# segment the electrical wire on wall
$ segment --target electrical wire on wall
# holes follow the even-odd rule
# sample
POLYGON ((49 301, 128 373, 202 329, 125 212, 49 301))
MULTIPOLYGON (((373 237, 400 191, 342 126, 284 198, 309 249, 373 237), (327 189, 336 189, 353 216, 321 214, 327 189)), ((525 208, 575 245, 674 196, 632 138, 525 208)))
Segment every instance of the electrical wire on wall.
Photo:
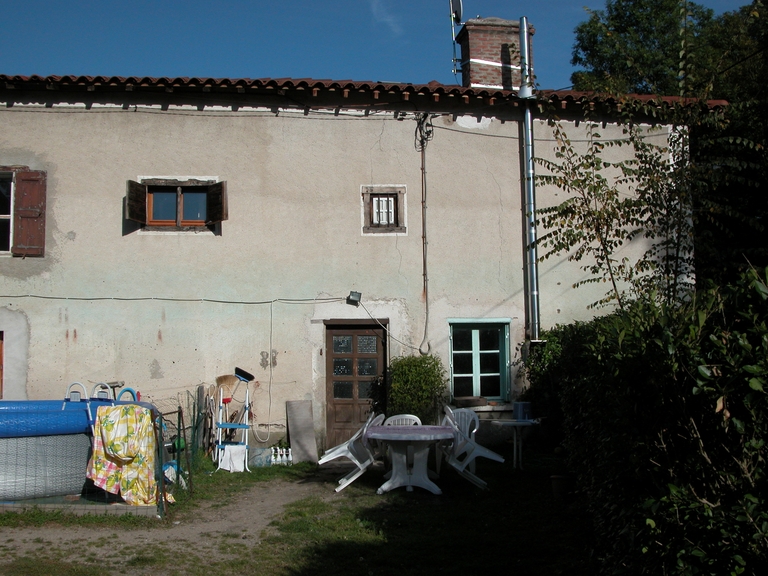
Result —
POLYGON ((426 149, 428 142, 433 138, 434 132, 431 115, 426 112, 416 117, 417 125, 415 131, 415 148, 421 155, 422 205, 422 246, 423 292, 425 303, 424 335, 418 351, 423 355, 430 353, 430 345, 428 341, 429 309, 428 274, 428 267, 427 250, 428 246, 427 233, 427 194, 426 161, 426 149))

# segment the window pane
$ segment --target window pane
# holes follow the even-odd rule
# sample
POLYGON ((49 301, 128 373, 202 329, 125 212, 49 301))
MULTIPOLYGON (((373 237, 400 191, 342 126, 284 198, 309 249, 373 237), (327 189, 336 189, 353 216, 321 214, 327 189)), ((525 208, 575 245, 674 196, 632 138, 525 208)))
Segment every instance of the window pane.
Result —
POLYGON ((333 384, 333 388, 334 398, 341 399, 353 399, 353 382, 341 382, 335 381, 333 384))
POLYGON ((453 387, 453 393, 455 397, 470 396, 474 396, 473 389, 473 381, 472 377, 455 377, 453 387))
POLYGON ((480 354, 480 373, 498 373, 500 365, 500 358, 498 352, 485 352, 480 354))
POLYGON ((492 376, 481 376, 480 381, 480 395, 486 397, 497 397, 501 395, 500 376, 496 375, 492 376))
POLYGON ((353 362, 351 358, 343 359, 333 358, 333 375, 352 375, 353 372, 352 365, 353 362))
POLYGON ((177 201, 175 192, 153 192, 152 207, 153 205, 152 216, 152 220, 176 220, 176 205, 177 201))
POLYGON ((189 220, 206 221, 207 217, 206 213, 207 203, 207 192, 192 192, 184 191, 182 196, 183 214, 183 220, 189 220))
POLYGON ((374 376, 378 374, 377 367, 377 359, 358 359, 358 376, 374 376))
POLYGON ((10 178, 0 177, 0 215, 10 216, 11 212, 11 182, 10 178))
POLYGON ((453 328, 453 351, 468 351, 472 350, 472 333, 471 329, 461 329, 453 328))
POLYGON ((358 353, 365 354, 377 354, 377 342, 378 338, 375 336, 364 336, 360 335, 358 338, 358 353))
POLYGON ((333 336, 333 352, 337 354, 343 354, 352 352, 352 336, 346 335, 344 336, 333 336))
POLYGON ((499 329, 479 329, 480 350, 499 350, 499 329))
POLYGON ((453 356, 453 370, 455 374, 473 374, 473 367, 472 354, 466 353, 455 353, 453 356))
POLYGON ((371 398, 372 382, 368 381, 369 382, 359 382, 358 387, 358 399, 364 399, 371 398))
POLYGON ((5 252, 10 251, 10 219, 0 219, 0 251, 5 252))

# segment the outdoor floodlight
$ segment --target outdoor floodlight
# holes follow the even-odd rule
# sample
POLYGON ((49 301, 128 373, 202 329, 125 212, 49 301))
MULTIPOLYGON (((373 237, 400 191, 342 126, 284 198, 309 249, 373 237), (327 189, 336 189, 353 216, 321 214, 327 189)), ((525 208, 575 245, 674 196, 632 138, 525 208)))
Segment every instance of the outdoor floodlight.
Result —
POLYGON ((361 293, 354 291, 350 291, 349 295, 346 299, 346 303, 350 305, 358 306, 361 300, 361 293))

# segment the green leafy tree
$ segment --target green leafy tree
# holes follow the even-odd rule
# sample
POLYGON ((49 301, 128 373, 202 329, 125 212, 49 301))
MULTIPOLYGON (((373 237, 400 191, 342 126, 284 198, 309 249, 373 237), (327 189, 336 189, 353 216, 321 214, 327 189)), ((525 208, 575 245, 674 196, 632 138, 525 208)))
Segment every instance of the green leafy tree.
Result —
MULTIPOLYGON (((640 296, 651 297, 664 302, 674 302, 684 297, 693 287, 694 244, 692 198, 700 194, 699 188, 708 184, 702 181, 698 166, 691 162, 689 152, 689 131, 685 125, 673 126, 665 145, 654 144, 649 137, 659 133, 658 129, 643 127, 629 120, 622 125, 623 137, 610 140, 602 139, 598 123, 588 120, 586 124, 586 151, 577 150, 561 123, 554 123, 554 136, 557 143, 554 161, 538 159, 545 172, 536 177, 540 183, 555 186, 566 193, 566 199, 560 204, 539 210, 540 222, 545 232, 539 239, 539 245, 544 249, 543 258, 567 253, 569 260, 581 262, 589 277, 574 285, 605 282, 610 290, 591 306, 613 304, 623 309, 629 301, 640 296), (643 240, 649 246, 641 255, 631 258, 621 251, 637 240, 643 240), (625 159, 611 162, 605 159, 605 152, 618 150, 625 159)), ((687 118, 699 115, 698 108, 680 108, 687 118)), ((629 102, 624 113, 632 106, 629 102)))
POLYGON ((695 3, 676 0, 607 0, 605 10, 589 11, 590 18, 576 27, 571 64, 584 68, 571 75, 575 90, 593 90, 621 94, 625 93, 678 95, 681 69, 681 61, 685 61, 686 54, 699 53, 694 48, 713 20, 713 11, 695 3))
POLYGON ((579 90, 598 90, 618 95, 629 93, 651 93, 709 100, 726 99, 727 105, 716 121, 701 121, 699 117, 677 118, 676 123, 687 128, 689 163, 699 177, 691 198, 695 239, 696 276, 698 280, 732 281, 750 265, 768 266, 768 244, 764 240, 768 215, 768 120, 768 91, 768 11, 763 0, 757 0, 734 11, 714 17, 711 11, 686 0, 607 0, 605 10, 591 12, 589 19, 577 27, 572 62, 583 69, 573 74, 574 87, 579 90))

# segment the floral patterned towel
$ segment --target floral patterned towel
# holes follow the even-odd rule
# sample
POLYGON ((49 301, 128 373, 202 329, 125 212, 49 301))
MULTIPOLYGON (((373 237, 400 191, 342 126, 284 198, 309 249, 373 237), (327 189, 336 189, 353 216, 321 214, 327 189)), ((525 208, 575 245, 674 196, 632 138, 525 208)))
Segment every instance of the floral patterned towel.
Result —
POLYGON ((126 503, 134 505, 155 505, 157 501, 157 487, 155 477, 155 461, 156 447, 151 410, 137 405, 122 405, 118 406, 99 406, 93 432, 93 453, 88 465, 87 477, 93 480, 95 485, 113 494, 120 493, 126 503))

